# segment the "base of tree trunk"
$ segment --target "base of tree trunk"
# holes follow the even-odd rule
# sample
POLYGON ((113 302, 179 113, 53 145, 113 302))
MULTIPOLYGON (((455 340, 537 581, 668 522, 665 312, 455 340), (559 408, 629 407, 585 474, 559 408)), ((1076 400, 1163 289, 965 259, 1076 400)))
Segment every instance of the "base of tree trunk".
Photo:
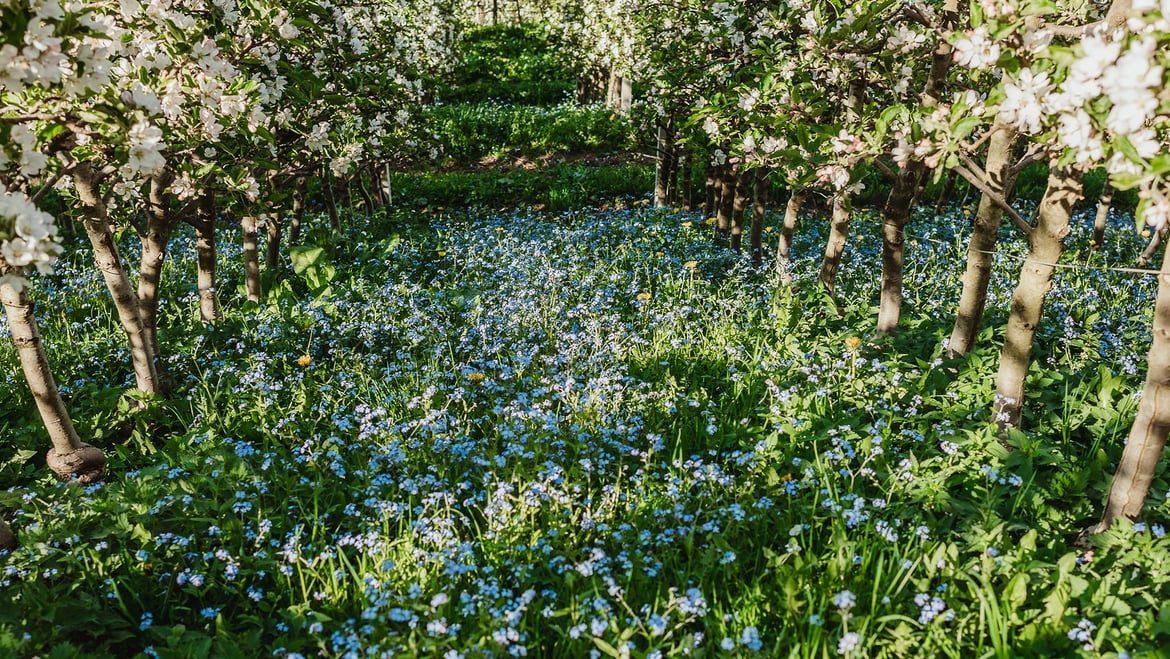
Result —
POLYGON ((3 520, 0 520, 0 550, 6 550, 10 551, 16 548, 17 542, 14 534, 11 528, 7 522, 3 520))
POLYGON ((74 479, 81 484, 89 484, 100 481, 105 474, 106 460, 101 450, 91 445, 82 443, 80 447, 67 452, 61 452, 54 448, 49 451, 46 458, 47 465, 59 480, 70 480, 74 479))

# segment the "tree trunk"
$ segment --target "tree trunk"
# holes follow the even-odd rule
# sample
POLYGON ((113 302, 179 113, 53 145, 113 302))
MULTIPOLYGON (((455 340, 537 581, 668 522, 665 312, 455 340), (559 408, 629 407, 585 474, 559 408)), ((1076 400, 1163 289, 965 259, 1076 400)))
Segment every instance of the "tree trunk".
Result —
POLYGON ((1035 333, 1042 318, 1044 302, 1052 284, 1052 275, 1063 251, 1063 241, 1070 231, 1069 221, 1074 205, 1082 196, 1081 178, 1084 172, 1075 169, 1059 168, 1050 173, 1046 192, 1040 203, 1038 221, 1030 240, 1029 254, 1021 269, 1018 283, 1014 293, 998 370, 996 395, 993 407, 1001 431, 1008 427, 1019 427, 1025 383, 1035 333))
POLYGON ((707 161, 704 167, 705 191, 705 199, 703 208, 706 215, 711 216, 717 212, 717 201, 720 188, 719 181, 719 170, 720 166, 715 165, 707 161))
POLYGON ((830 298, 835 298, 835 281, 847 242, 851 215, 851 202, 844 192, 838 191, 833 195, 832 214, 830 232, 825 251, 819 278, 822 285, 830 298))
POLYGON ((216 286, 216 273, 217 263, 215 226, 216 214, 214 192, 203 191, 198 201, 194 226, 196 233, 197 271, 197 283, 200 305, 200 317, 203 324, 213 324, 223 318, 219 307, 216 286))
MULTIPOLYGON (((962 290, 958 310, 947 348, 949 357, 963 356, 972 348, 978 336, 985 307, 999 225, 1004 211, 986 195, 982 194, 974 222, 974 230, 970 240, 965 273, 962 278, 962 290)), ((989 176, 988 187, 1004 198, 1011 187, 1011 152, 1017 136, 1016 130, 1004 121, 996 121, 992 129, 994 133, 989 142, 985 170, 989 176)))
POLYGON ((750 249, 753 266, 757 268, 762 267, 763 255, 763 235, 766 217, 766 208, 768 203, 769 185, 769 170, 761 166, 755 173, 753 196, 753 209, 750 239, 750 249))
MULTIPOLYGON (((926 167, 922 160, 910 160, 898 173, 883 211, 883 234, 882 273, 879 312, 876 331, 879 336, 892 335, 900 322, 903 299, 905 232, 926 167)), ((939 39, 932 56, 930 72, 919 98, 924 108, 937 106, 953 60, 953 48, 947 40, 939 39)), ((943 27, 945 31, 953 30, 958 21, 958 0, 948 0, 942 7, 943 27)))
POLYGON ((734 180, 735 184, 733 196, 733 204, 731 220, 732 224, 730 242, 732 249, 738 253, 742 250, 742 241, 745 225, 745 217, 747 197, 748 174, 741 171, 735 175, 734 180))
POLYGON ((330 220, 330 227, 335 230, 340 230, 341 226, 338 202, 334 190, 332 174, 327 170, 323 174, 321 179, 322 187, 324 188, 326 205, 330 220))
POLYGON ((615 70, 611 68, 609 74, 607 92, 607 106, 614 111, 620 110, 620 105, 621 81, 615 70))
POLYGON ((1151 344, 1147 358, 1148 370, 1141 401, 1106 501, 1103 519, 1089 532, 1098 533, 1107 530, 1115 519, 1123 517, 1135 521, 1140 517, 1144 503, 1164 449, 1170 425, 1170 250, 1165 250, 1159 275, 1151 344))
POLYGON ((307 188, 307 180, 305 176, 297 176, 295 188, 293 195, 292 214, 292 219, 290 228, 289 241, 290 245, 298 245, 305 215, 305 200, 307 188))
POLYGON ((950 197, 953 195, 958 175, 952 170, 948 170, 945 176, 943 187, 935 204, 935 214, 941 214, 943 207, 950 201, 950 197))
POLYGON ((162 174, 152 176, 147 209, 147 230, 142 234, 140 251, 141 259, 137 292, 139 312, 155 359, 156 372, 160 377, 160 383, 166 388, 160 341, 158 337, 158 308, 162 273, 164 268, 169 240, 179 220, 178 214, 169 213, 165 194, 174 177, 169 169, 162 174))
MULTIPOLYGON (((75 478, 81 483, 92 483, 101 479, 105 470, 105 457, 99 449, 81 442, 54 381, 30 300, 23 289, 19 290, 7 280, 0 283, 0 301, 5 309, 12 337, 15 344, 24 374, 52 445, 46 460, 51 471, 61 480, 75 478)), ((2 274, 8 274, 6 266, 2 274)))
POLYGON ((7 521, 0 519, 0 550, 11 551, 17 547, 17 542, 12 530, 7 521))
POLYGON ((694 187, 691 174, 693 170, 693 165, 691 156, 685 153, 680 153, 677 161, 677 168, 679 173, 678 180, 678 192, 682 206, 682 211, 689 212, 695 210, 694 187))
POLYGON ((713 239, 716 244, 722 244, 727 238, 731 229, 732 215, 734 208, 736 177, 734 166, 729 163, 726 163, 719 168, 718 177, 719 200, 713 239))
POLYGON ((903 301, 903 288, 905 237, 904 230, 910 218, 913 200, 925 166, 919 161, 909 161, 897 175, 883 212, 882 272, 879 311, 876 332, 880 337, 894 334, 900 321, 903 301))
POLYGON ((375 206, 374 199, 365 185, 364 168, 357 168, 355 176, 359 193, 365 205, 365 212, 369 214, 373 213, 375 206))
POLYGON ((243 237, 243 253, 246 296, 248 300, 257 303, 261 301, 262 291, 260 275, 257 218, 252 214, 245 214, 240 220, 243 237))
POLYGON ((622 77, 620 84, 619 109, 622 114, 628 114, 632 108, 633 90, 632 79, 622 77))
POLYGON ((1097 249, 1102 246, 1106 229, 1114 191, 1107 177, 1103 184, 1102 190, 1098 200, 1097 209, 1094 222, 1093 233, 1091 248, 1097 249))
POLYGON ((777 269, 781 274, 783 284, 791 284, 793 280, 791 271, 792 265, 791 247, 795 228, 799 213, 806 199, 808 192, 804 189, 794 189, 791 194, 786 207, 777 255, 777 269))
POLYGON ((147 394, 159 394, 160 390, 155 355, 139 306, 139 299, 130 281, 110 227, 106 204, 99 188, 97 177, 89 163, 78 163, 72 172, 74 184, 82 210, 85 228, 93 248, 96 265, 103 277, 114 303, 121 324, 128 340, 137 389, 147 394))
POLYGON ((1138 257, 1136 261, 1139 266, 1144 267, 1149 263, 1170 228, 1170 226, 1154 230, 1146 247, 1138 257))
POLYGON ((273 213, 268 216, 266 226, 267 241, 266 244, 265 263, 268 270, 274 278, 280 265, 280 251, 282 232, 282 222, 279 214, 273 213))
POLYGON ((655 172, 655 208, 668 208, 670 201, 671 187, 669 178, 672 167, 672 160, 673 146, 670 139, 670 132, 665 123, 659 123, 657 130, 657 158, 655 172))

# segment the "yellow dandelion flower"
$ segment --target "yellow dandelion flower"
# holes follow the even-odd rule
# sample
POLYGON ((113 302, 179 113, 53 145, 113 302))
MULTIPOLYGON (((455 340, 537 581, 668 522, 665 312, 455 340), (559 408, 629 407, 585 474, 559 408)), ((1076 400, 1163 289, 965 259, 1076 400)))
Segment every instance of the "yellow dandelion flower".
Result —
POLYGON ((862 342, 860 338, 855 336, 852 336, 845 339, 845 343, 847 347, 851 350, 856 350, 860 346, 862 342))
POLYGON ((718 219, 714 217, 711 217, 704 220, 704 224, 709 225, 714 225, 718 219))
POLYGON ((688 260, 683 264, 686 269, 692 270, 696 269, 699 263, 695 260, 688 260))
POLYGON ((479 372, 475 372, 468 375, 467 377, 470 382, 474 384, 478 384, 483 382, 486 378, 485 374, 479 372))
POLYGON ((437 252, 438 257, 443 257, 447 256, 447 251, 443 250, 441 250, 437 252))
POLYGON ((693 226, 693 222, 691 221, 686 221, 682 223, 683 228, 684 227, 689 228, 693 226))
POLYGON ((647 301, 651 299, 652 295, 648 292, 640 292, 636 297, 637 300, 642 301, 647 301))
POLYGON ((1148 229, 1146 229, 1141 231, 1140 235, 1142 236, 1140 237, 1146 238, 1150 237, 1151 233, 1148 229))
POLYGON ((665 253, 661 251, 654 252, 656 257, 661 258, 665 256, 665 253))
POLYGON ((306 367, 310 365, 313 361, 312 356, 305 354, 300 356, 297 360, 297 364, 302 367, 306 367))

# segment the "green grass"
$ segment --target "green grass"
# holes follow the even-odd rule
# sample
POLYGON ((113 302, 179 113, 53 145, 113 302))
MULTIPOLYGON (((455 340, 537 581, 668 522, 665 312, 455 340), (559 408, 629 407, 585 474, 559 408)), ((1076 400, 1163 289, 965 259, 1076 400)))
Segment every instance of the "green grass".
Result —
MULTIPOLYGON (((323 247, 315 274, 282 269, 283 284, 260 307, 241 302, 238 247, 224 237, 223 323, 204 329, 195 320, 192 237, 185 231, 173 246, 163 318, 167 365, 181 385, 173 399, 141 411, 116 403, 128 380, 127 354, 84 250, 35 285, 55 369, 85 434, 113 458, 108 484, 87 488, 53 483, 43 468, 43 442, 7 342, 0 351, 8 378, 0 388, 10 443, 0 449, 1 507, 10 513, 22 547, 0 560, 0 655, 103 656, 142 653, 167 657, 379 654, 397 656, 589 655, 834 657, 856 640, 847 656, 1155 656, 1167 642, 1167 478, 1159 474, 1143 532, 1125 523, 1105 537, 1090 563, 1070 542, 1095 519, 1134 409, 1149 328, 1153 281, 1112 273, 1062 269, 1055 283, 1028 387, 1025 427, 1008 451, 995 440, 988 412, 999 337, 1017 261, 998 258, 980 347, 960 361, 942 358, 967 231, 962 208, 916 218, 910 229, 905 327, 895 338, 872 342, 879 221, 860 210, 839 284, 844 315, 826 314, 814 285, 826 218, 807 215, 799 228, 794 288, 713 246, 701 217, 635 206, 605 211, 437 211, 423 223, 412 209, 358 223, 340 240, 317 228, 306 239, 323 247)), ((1142 242, 1117 226, 1092 263, 1127 262, 1142 242)), ((1086 217, 1076 219, 1069 259, 1083 264, 1090 232, 1086 217)), ((1019 254, 1024 245, 1004 232, 1004 253, 1019 254)))
POLYGON ((600 201, 640 196, 654 181, 651 167, 637 165, 595 166, 573 163, 563 163, 524 169, 505 170, 396 173, 392 179, 396 205, 418 208, 426 207, 455 208, 473 206, 503 207, 508 206, 535 206, 554 211, 580 207, 600 201))

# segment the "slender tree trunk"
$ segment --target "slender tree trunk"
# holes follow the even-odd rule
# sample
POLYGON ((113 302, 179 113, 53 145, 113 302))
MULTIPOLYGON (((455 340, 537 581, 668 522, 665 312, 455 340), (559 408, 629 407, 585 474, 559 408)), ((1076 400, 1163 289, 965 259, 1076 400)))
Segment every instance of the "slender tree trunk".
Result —
POLYGON ((266 226, 266 231, 267 237, 265 259, 266 269, 275 276, 280 264, 280 250, 283 224, 279 214, 273 213, 268 216, 266 226))
POLYGON ((1081 170, 1058 168, 1050 173, 1046 192, 1040 204, 1038 222, 1030 241, 1029 254, 1021 269, 1018 283, 1014 293, 1003 348, 1000 356, 996 396, 993 406, 1001 432, 1007 427, 1019 427, 1026 378, 1034 337, 1042 316, 1045 299, 1052 286, 1052 275, 1063 251, 1063 241, 1070 231, 1069 221, 1074 205, 1082 197, 1081 170))
MULTIPOLYGON (((52 445, 46 460, 51 471, 60 479, 76 478, 79 483, 91 483, 100 480, 104 474, 106 461, 100 449, 81 442, 54 381, 30 300, 23 289, 19 290, 8 280, 0 284, 0 301, 5 309, 10 330, 24 374, 52 445)), ((2 274, 9 274, 5 266, 2 274)))
POLYGON ((160 287, 169 241, 179 220, 178 214, 170 213, 165 195, 174 178, 173 173, 169 170, 152 177, 148 199, 146 231, 142 234, 140 251, 141 259, 137 292, 138 304, 143 326, 154 356, 156 369, 164 395, 168 387, 158 334, 158 314, 160 287))
POLYGON ((693 165, 691 156, 684 153, 678 157, 679 182, 678 189, 683 211, 690 212, 695 210, 694 187, 691 174, 693 170, 693 165))
POLYGON ((1148 367, 1145 385, 1139 407, 1108 495, 1102 520, 1090 533, 1097 533, 1107 530, 1116 519, 1123 517, 1135 521, 1140 517, 1144 503, 1159 464, 1170 428, 1170 250, 1165 250, 1159 275, 1151 344, 1147 358, 1148 367))
POLYGON ((665 122, 660 122, 657 129, 657 141, 655 177, 655 208, 664 208, 669 206, 671 193, 670 174, 672 167, 672 160, 673 146, 670 139, 671 133, 665 122))
POLYGON ((745 227, 745 217, 747 197, 748 174, 741 171, 735 175, 734 180, 735 184, 733 196, 733 204, 731 220, 732 224, 730 240, 730 247, 738 253, 742 250, 742 240, 745 227))
POLYGON ((1170 227, 1164 227, 1153 232, 1146 247, 1136 260, 1137 264, 1142 267, 1146 266, 1150 261, 1163 240, 1170 227))
POLYGON ((766 218, 766 208, 768 203, 769 187, 769 170, 761 166, 755 173, 753 195, 753 208, 750 241, 750 247, 753 266, 757 268, 762 267, 763 257, 763 235, 766 218))
POLYGON ((791 247, 795 228, 799 213, 806 199, 808 192, 804 189, 794 189, 791 194, 786 207, 777 255, 777 270, 781 273, 783 284, 791 284, 793 280, 791 271, 792 265, 791 247))
POLYGON ((375 202, 365 184, 364 169, 359 167, 356 171, 355 177, 360 195, 365 205, 365 212, 368 214, 373 212, 375 207, 375 202))
POLYGON ((218 292, 216 288, 216 272, 217 266, 215 217, 216 213, 214 193, 210 191, 203 191, 197 205, 194 226, 196 233, 197 273, 197 284, 200 302, 200 321, 205 324, 213 324, 223 318, 218 303, 218 292))
POLYGON ((717 201, 720 188, 719 181, 719 170, 721 166, 715 165, 707 161, 704 166, 705 191, 704 212, 708 217, 714 215, 717 211, 717 201))
POLYGON ((829 238, 827 242, 819 278, 822 285, 830 297, 835 299, 835 281, 847 242, 851 217, 851 202, 844 192, 838 191, 833 196, 831 225, 829 238))
POLYGON ((677 144, 674 140, 674 134, 672 130, 669 157, 669 167, 667 175, 668 190, 667 199, 669 205, 676 208, 680 203, 680 171, 685 157, 679 152, 677 144))
POLYGON ((1114 190, 1107 177, 1103 184, 1102 190, 1098 200, 1097 209, 1094 222, 1093 235, 1091 245, 1092 249, 1097 249, 1102 246, 1107 225, 1109 213, 1112 202, 1114 190))
MULTIPOLYGON (((947 348, 948 355, 952 357, 962 356, 972 348, 978 336, 985 307, 992 266, 992 261, 1003 211, 986 195, 982 195, 974 222, 974 230, 970 240, 966 268, 962 281, 962 290, 957 314, 947 348)), ((989 177, 988 186, 1003 198, 1011 189, 1011 152, 1017 136, 1015 129, 1005 122, 997 120, 992 129, 995 133, 990 137, 985 169, 989 177)))
POLYGON ((944 180, 943 187, 936 202, 935 209, 935 213, 938 214, 942 212, 942 208, 950 201, 950 197, 953 195, 958 175, 952 170, 948 170, 944 180))
POLYGON ((259 262, 257 216, 249 213, 242 216, 240 221, 243 237, 243 253, 246 296, 248 300, 257 303, 261 301, 262 291, 259 262))
POLYGON ((736 181, 735 167, 729 163, 725 163, 719 170, 718 178, 719 194, 720 195, 713 238, 716 244, 721 244, 727 239, 730 232, 734 205, 736 181))
POLYGON ((294 245, 299 244, 305 213, 305 200, 307 188, 307 180, 305 176, 298 176, 296 180, 295 189, 293 194, 292 215, 289 238, 289 244, 294 245))
POLYGON ((10 526, 7 521, 0 519, 0 550, 5 550, 10 551, 16 548, 18 544, 10 526))
POLYGON ((895 332, 900 320, 903 302, 905 230, 911 215, 911 207, 924 167, 920 161, 909 161, 895 180, 883 212, 882 272, 879 311, 876 331, 879 336, 891 335, 895 332))
POLYGON ((73 171, 74 184, 82 210, 85 228, 93 249, 97 268, 101 272, 116 308, 120 322, 127 336, 137 388, 148 395, 161 393, 156 365, 155 353, 139 307, 139 299, 130 281, 110 227, 106 204, 101 194, 97 177, 88 163, 80 163, 73 171))
MULTIPOLYGON (((883 211, 883 233, 882 274, 879 313, 876 330, 879 336, 894 334, 900 321, 903 301, 905 232, 926 167, 923 161, 910 160, 898 173, 883 211)), ((920 97, 923 107, 935 107, 944 88, 953 59, 953 48, 947 40, 939 39, 932 56, 930 72, 920 97)), ((945 31, 953 30, 959 21, 958 0, 947 0, 942 7, 943 27, 945 31)))
POLYGON ((622 77, 620 84, 620 90, 619 105, 621 114, 628 114, 632 108, 633 90, 633 84, 631 79, 622 77))
POLYGON ((324 188, 326 205, 330 220, 330 227, 335 230, 340 230, 341 226, 338 204, 334 190, 332 174, 326 169, 321 178, 322 187, 324 188))

